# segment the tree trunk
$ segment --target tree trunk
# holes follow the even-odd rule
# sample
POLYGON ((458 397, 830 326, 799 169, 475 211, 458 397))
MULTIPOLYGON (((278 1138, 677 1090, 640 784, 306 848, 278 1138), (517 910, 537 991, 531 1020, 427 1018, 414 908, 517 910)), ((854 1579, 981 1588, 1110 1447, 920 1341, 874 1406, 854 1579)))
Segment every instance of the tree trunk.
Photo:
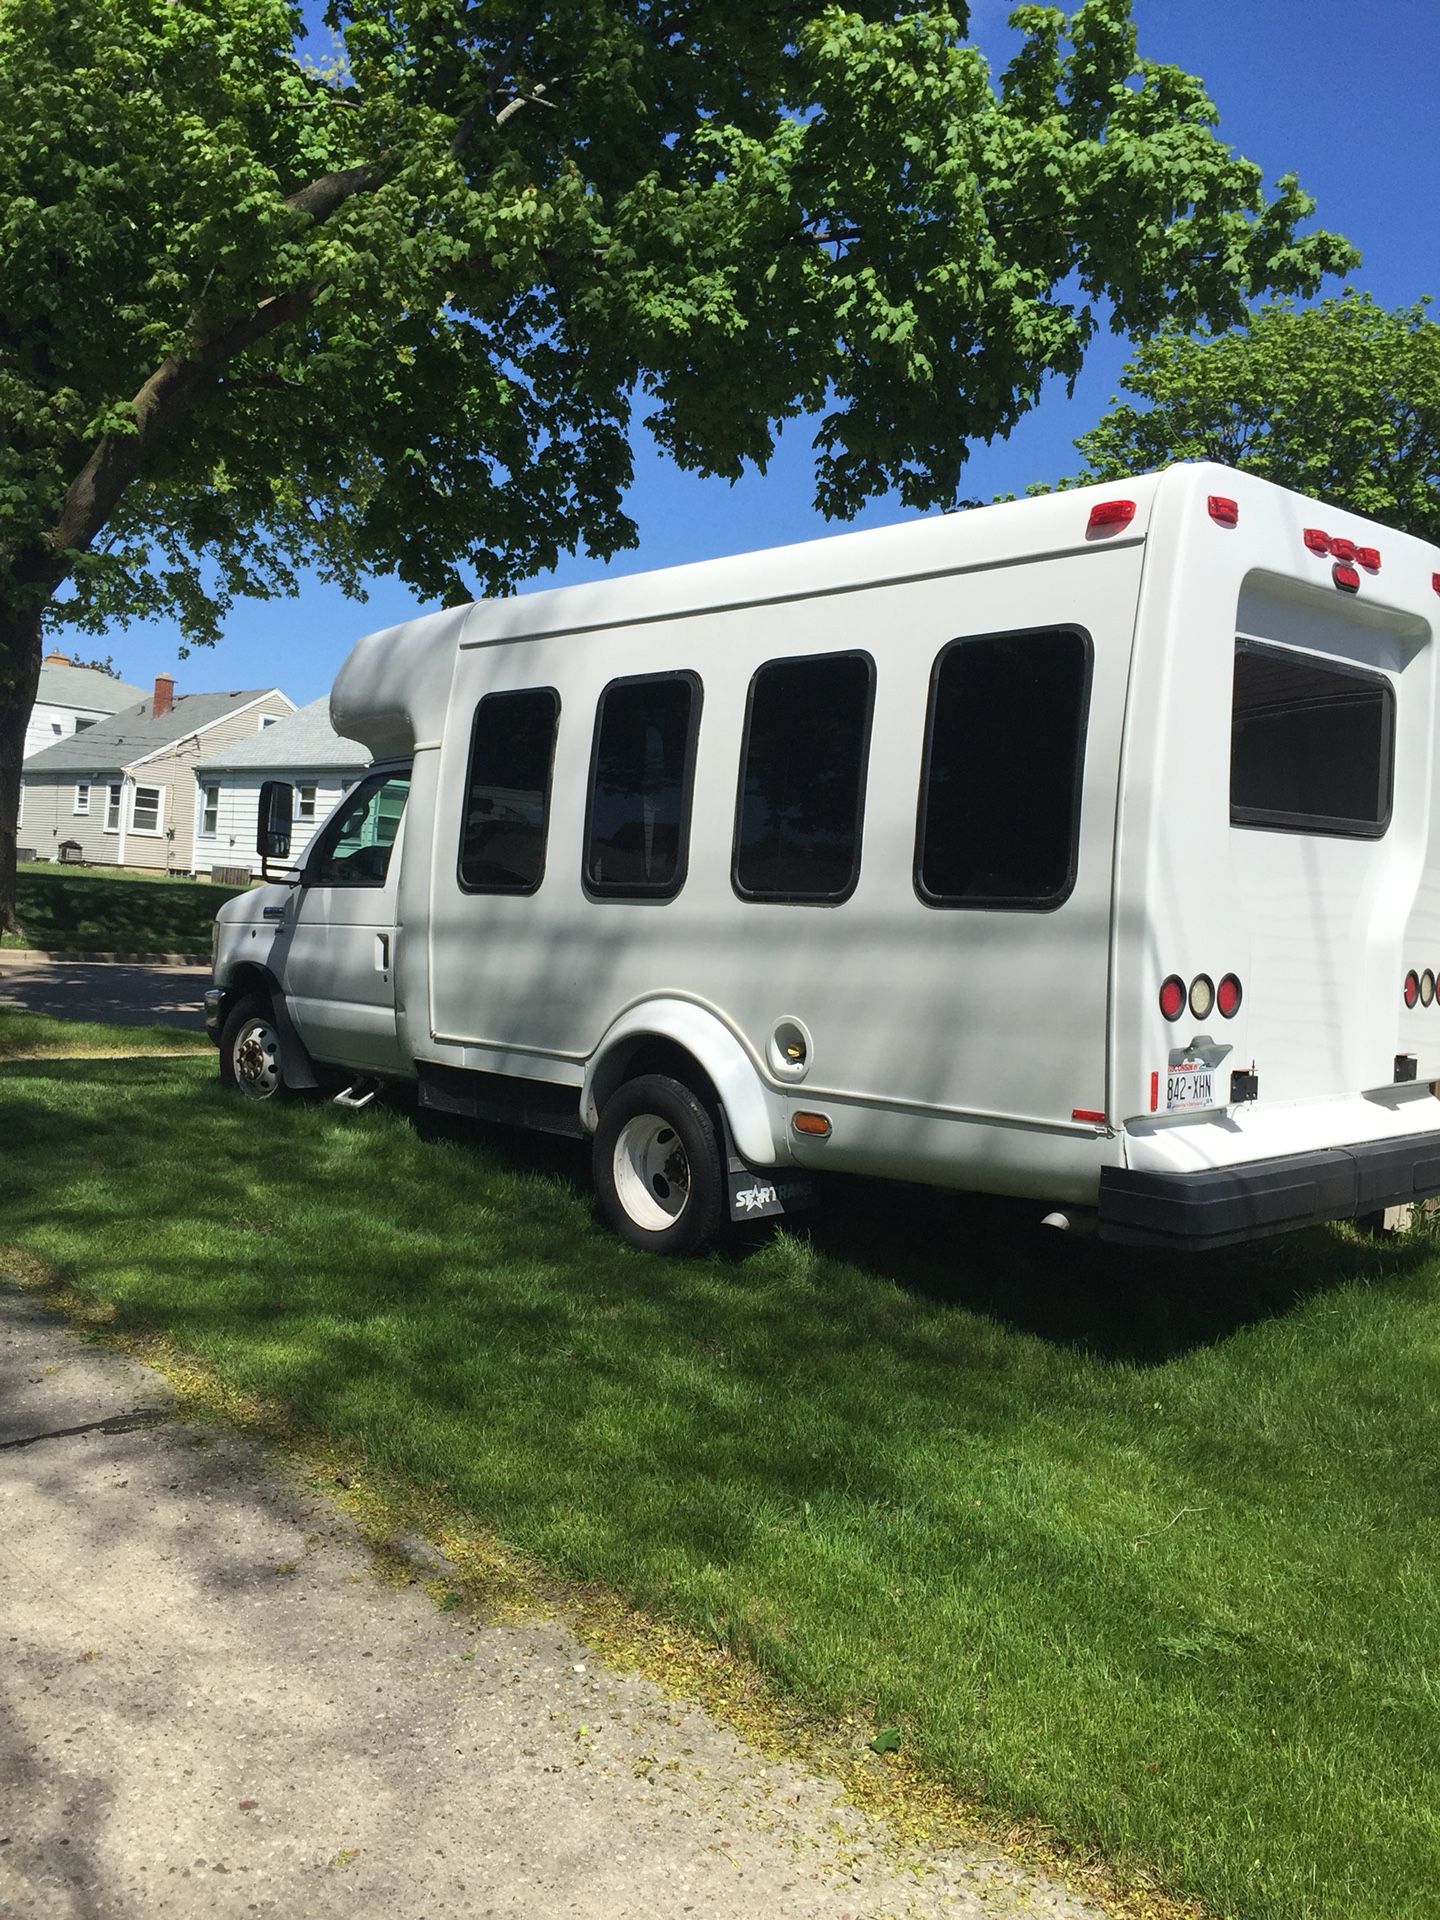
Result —
POLYGON ((41 613, 38 607, 29 612, 0 616, 0 931, 16 932, 16 857, 21 765, 25 736, 35 701, 41 662, 41 613))

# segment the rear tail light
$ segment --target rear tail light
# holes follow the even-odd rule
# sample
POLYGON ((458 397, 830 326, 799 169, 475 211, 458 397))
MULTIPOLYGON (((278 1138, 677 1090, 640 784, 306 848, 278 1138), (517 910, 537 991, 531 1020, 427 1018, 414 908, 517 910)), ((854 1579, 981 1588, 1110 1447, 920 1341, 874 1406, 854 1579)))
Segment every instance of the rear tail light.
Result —
POLYGON ((1405 1006, 1409 1009, 1413 1009, 1419 1001, 1420 989, 1419 977, 1415 969, 1410 969, 1405 976, 1403 987, 1403 997, 1405 1006))
POLYGON ((1232 973, 1223 976, 1216 991, 1216 1005, 1221 1016, 1227 1019, 1234 1017, 1240 1006, 1243 998, 1243 989, 1239 978, 1232 973))
POLYGON ((1209 976, 1201 973, 1192 980, 1189 992, 1189 1006, 1192 1017, 1199 1021, 1208 1018, 1215 1005, 1215 988, 1209 976))
POLYGON ((1433 1002, 1435 995, 1435 974, 1428 968, 1422 972, 1419 982, 1419 997, 1421 1005, 1428 1008, 1433 1002))
POLYGON ((1179 1019, 1184 1011, 1187 1003, 1187 993, 1184 981, 1178 975, 1171 975, 1165 979, 1161 986, 1159 1000, 1161 1012, 1165 1019, 1172 1022, 1179 1019))
POLYGON ((1358 591, 1360 584, 1360 576, 1355 567, 1349 563, 1337 562, 1332 569, 1332 577, 1337 588, 1350 592, 1358 591))
POLYGON ((1208 495, 1207 507, 1210 517, 1220 525, 1233 527, 1238 524, 1238 503, 1228 497, 1208 495))

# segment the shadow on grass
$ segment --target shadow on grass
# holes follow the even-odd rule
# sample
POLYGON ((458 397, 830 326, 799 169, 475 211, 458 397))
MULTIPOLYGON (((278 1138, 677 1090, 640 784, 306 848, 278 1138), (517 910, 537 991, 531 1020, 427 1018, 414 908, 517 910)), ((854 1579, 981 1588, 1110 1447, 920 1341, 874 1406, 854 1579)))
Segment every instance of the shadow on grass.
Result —
POLYGON ((54 949, 142 951, 206 951, 209 947, 215 913, 236 890, 177 878, 173 880, 109 877, 89 869, 79 873, 58 870, 52 872, 22 871, 17 874, 17 917, 28 941, 36 947, 54 949))
MULTIPOLYGON (((1420 1265, 1434 1253, 1428 1233, 1382 1244, 1315 1229, 1204 1254, 1118 1248, 1086 1236, 1043 1227, 1040 1203, 930 1188, 893 1181, 832 1175, 819 1178, 816 1210, 787 1222, 788 1229, 824 1258, 844 1263, 936 1305, 976 1313, 1013 1330, 1103 1361, 1156 1366, 1222 1342, 1244 1328, 1284 1315, 1309 1298, 1374 1276, 1420 1265)), ((598 1221, 590 1180, 589 1143, 423 1113, 406 1094, 391 1093, 390 1106, 424 1140, 475 1154, 512 1172, 561 1181, 598 1221)), ((719 1257, 741 1268, 774 1228, 740 1226, 723 1239, 719 1257)))

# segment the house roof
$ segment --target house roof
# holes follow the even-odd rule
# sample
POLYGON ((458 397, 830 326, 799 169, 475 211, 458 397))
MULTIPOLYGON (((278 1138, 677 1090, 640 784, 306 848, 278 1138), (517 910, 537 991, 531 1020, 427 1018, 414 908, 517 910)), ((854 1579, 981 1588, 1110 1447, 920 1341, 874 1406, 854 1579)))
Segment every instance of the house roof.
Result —
POLYGON ((23 773, 27 781, 38 775, 119 771, 160 752, 212 724, 271 696, 289 707, 285 696, 273 687, 226 692, 177 695, 170 709, 157 718, 152 713, 153 699, 148 696, 84 730, 37 752, 24 762, 23 773))
POLYGON ((360 770, 369 764, 371 755, 362 744, 338 734, 330 723, 328 695, 297 710, 285 718, 247 738, 220 747, 201 761, 198 771, 262 770, 283 772, 335 769, 360 770))
POLYGON ((145 689, 115 679, 99 669, 80 666, 58 657, 50 657, 41 664, 36 702, 112 714, 145 698, 145 689))

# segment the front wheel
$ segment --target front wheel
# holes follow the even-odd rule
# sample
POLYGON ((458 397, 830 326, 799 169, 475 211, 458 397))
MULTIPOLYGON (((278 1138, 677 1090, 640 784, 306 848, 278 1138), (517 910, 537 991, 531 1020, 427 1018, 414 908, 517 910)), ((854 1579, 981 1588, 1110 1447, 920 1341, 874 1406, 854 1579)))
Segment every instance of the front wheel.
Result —
POLYGON ((235 1004, 224 1024, 220 1045, 220 1075, 222 1084, 258 1101, 285 1097, 283 1040, 268 1002, 258 996, 247 996, 235 1004))
POLYGON ((594 1181, 601 1205, 612 1226, 630 1245, 656 1254, 681 1255, 696 1251, 714 1237, 721 1220, 725 1180, 715 1126, 703 1105, 685 1085, 666 1076, 648 1075, 622 1085, 605 1106, 593 1143, 594 1181))

